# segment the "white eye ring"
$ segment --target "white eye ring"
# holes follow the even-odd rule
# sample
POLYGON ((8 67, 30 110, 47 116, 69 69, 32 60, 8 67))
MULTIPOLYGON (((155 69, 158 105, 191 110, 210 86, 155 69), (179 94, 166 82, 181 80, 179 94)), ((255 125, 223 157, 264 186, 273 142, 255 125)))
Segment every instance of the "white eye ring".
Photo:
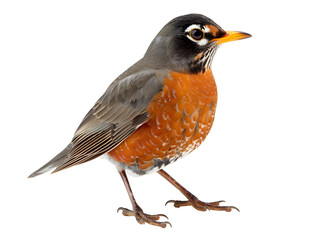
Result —
POLYGON ((186 27, 185 32, 189 33, 192 29, 196 29, 194 28, 200 29, 205 33, 211 32, 210 31, 210 30, 207 26, 203 25, 205 26, 201 26, 198 24, 194 24, 190 25, 187 29, 186 27))
POLYGON ((201 26, 197 24, 193 24, 191 25, 187 28, 186 28, 185 32, 187 33, 187 37, 192 41, 197 43, 198 45, 203 46, 207 44, 208 44, 209 41, 203 36, 204 37, 200 40, 197 40, 192 37, 191 38, 191 34, 192 30, 197 29, 198 29, 203 32, 203 35, 205 35, 205 33, 210 32, 210 30, 209 28, 205 26, 201 27, 201 26))

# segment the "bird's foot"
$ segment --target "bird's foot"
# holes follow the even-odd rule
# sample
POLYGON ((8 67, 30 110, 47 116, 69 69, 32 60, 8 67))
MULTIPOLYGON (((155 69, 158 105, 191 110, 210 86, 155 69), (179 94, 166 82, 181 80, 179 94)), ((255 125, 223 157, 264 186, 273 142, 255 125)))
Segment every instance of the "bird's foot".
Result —
POLYGON ((166 202, 166 206, 169 203, 173 203, 174 207, 179 208, 179 207, 188 206, 192 206, 196 209, 200 211, 214 210, 219 211, 224 211, 228 212, 232 211, 232 209, 239 211, 239 209, 233 206, 222 206, 219 204, 226 201, 222 200, 223 201, 210 202, 208 203, 200 201, 197 197, 193 196, 192 196, 186 201, 182 201, 170 200, 166 202))
POLYGON ((125 208, 120 207, 117 211, 122 211, 122 214, 125 216, 135 216, 136 219, 138 223, 142 224, 147 223, 152 225, 157 226, 164 228, 168 225, 172 226, 169 221, 160 222, 162 221, 156 221, 159 220, 161 216, 162 217, 168 218, 166 215, 162 214, 157 214, 153 215, 145 214, 142 209, 138 206, 134 207, 134 210, 130 210, 125 208))

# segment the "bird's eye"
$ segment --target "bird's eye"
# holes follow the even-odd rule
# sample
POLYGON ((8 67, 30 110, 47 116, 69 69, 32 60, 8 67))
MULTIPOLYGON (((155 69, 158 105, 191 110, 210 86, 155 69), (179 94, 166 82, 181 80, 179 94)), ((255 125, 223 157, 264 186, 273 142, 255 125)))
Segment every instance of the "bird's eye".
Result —
POLYGON ((189 33, 190 37, 195 40, 198 41, 199 41, 204 38, 205 35, 203 31, 199 29, 195 28, 196 29, 192 29, 189 33))

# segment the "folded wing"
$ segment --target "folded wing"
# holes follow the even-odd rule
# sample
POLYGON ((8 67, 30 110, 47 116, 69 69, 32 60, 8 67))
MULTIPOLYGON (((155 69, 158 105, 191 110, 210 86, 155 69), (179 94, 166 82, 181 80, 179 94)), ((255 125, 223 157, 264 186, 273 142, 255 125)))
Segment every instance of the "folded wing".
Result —
POLYGON ((89 161, 110 151, 121 143, 125 139, 129 136, 140 126, 148 120, 148 114, 147 109, 150 102, 155 95, 162 90, 163 84, 163 80, 161 76, 165 76, 154 70, 147 70, 135 71, 135 65, 113 82, 91 110, 87 114, 78 128, 71 143, 72 147, 66 160, 53 171, 56 172, 69 167, 89 161), (129 74, 133 70, 135 74, 129 74))

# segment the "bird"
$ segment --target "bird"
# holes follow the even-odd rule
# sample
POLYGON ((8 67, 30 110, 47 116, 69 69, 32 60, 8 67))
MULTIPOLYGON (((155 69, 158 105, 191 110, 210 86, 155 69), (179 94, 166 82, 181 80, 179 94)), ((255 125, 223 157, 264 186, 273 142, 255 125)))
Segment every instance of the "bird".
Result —
POLYGON ((199 199, 180 184, 163 169, 167 165, 174 162, 192 152, 204 141, 210 130, 214 121, 217 102, 217 88, 211 68, 212 59, 218 48, 224 43, 251 37, 248 33, 236 31, 225 31, 211 19, 201 14, 193 13, 176 17, 167 23, 153 39, 143 57, 125 71, 115 79, 86 115, 77 129, 70 143, 50 161, 29 176, 30 179, 53 169, 53 173, 84 163, 99 157, 105 158, 114 164, 122 179, 129 196, 132 205, 132 209, 121 207, 117 210, 125 216, 133 216, 139 224, 148 224, 164 228, 171 224, 165 214, 148 214, 144 212, 135 199, 126 173, 138 176, 156 172, 162 176, 185 196, 186 200, 170 200, 165 204, 172 203, 175 208, 190 206, 200 211, 213 210, 230 212, 239 208, 219 204, 225 201, 204 202, 199 199))

